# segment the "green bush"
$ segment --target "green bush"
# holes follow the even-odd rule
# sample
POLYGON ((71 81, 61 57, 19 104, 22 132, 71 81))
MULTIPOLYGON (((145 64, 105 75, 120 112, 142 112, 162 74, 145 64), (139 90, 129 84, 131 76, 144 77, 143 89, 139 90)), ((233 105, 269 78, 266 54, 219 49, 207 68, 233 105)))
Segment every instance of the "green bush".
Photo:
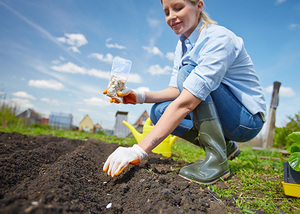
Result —
POLYGON ((6 104, 4 100, 0 100, 1 105, 0 108, 0 126, 6 127, 15 126, 23 126, 24 124, 24 120, 21 120, 17 117, 16 112, 17 111, 16 107, 13 107, 7 104, 6 104))
POLYGON ((287 117, 289 118, 289 122, 287 123, 285 127, 275 127, 275 131, 274 136, 273 146, 277 148, 285 149, 290 146, 293 142, 287 136, 294 132, 300 131, 300 112, 296 114, 295 115, 294 117, 287 117))

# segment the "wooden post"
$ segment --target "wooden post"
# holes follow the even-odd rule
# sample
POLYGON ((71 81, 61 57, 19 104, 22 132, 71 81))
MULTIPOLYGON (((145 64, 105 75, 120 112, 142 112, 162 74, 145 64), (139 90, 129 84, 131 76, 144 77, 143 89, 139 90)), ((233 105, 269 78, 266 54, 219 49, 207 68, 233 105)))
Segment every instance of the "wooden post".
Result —
POLYGON ((280 82, 275 81, 273 84, 273 91, 272 96, 269 113, 268 116, 266 131, 264 140, 263 144, 263 148, 272 148, 275 128, 276 114, 276 110, 279 104, 279 91, 281 84, 280 82))

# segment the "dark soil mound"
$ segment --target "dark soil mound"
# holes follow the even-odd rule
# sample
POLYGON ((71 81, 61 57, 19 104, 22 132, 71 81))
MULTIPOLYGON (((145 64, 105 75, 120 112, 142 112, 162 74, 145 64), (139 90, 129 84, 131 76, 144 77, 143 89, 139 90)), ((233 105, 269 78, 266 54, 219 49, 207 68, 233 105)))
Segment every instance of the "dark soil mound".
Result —
MULTIPOLYGON (((118 144, 109 144, 91 139, 86 141, 74 140, 49 136, 32 136, 15 133, 0 133, 0 213, 229 213, 237 213, 241 210, 236 206, 233 199, 221 198, 202 185, 185 180, 178 175, 178 169, 187 164, 183 162, 177 162, 152 153, 138 165, 127 167, 120 176, 113 179, 101 171, 107 156, 117 148, 118 144)), ((222 182, 218 182, 218 186, 222 186, 222 182)))

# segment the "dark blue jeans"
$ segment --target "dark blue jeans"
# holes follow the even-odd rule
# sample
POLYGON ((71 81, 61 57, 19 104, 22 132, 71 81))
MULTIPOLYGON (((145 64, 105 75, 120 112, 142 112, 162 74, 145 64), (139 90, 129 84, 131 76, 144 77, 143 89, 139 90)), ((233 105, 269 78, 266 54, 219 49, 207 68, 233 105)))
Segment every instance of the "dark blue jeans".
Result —
MULTIPOLYGON (((264 123, 259 113, 252 115, 243 105, 232 93, 227 86, 221 83, 219 87, 209 95, 205 101, 203 101, 198 105, 208 102, 213 102, 215 105, 223 131, 226 140, 232 140, 240 142, 248 141, 255 137, 259 133, 262 128, 264 123)), ((181 136, 193 127, 193 116, 190 112, 175 129, 172 134, 180 137, 181 136)), ((166 101, 168 102, 157 103, 153 105, 151 110, 150 117, 153 124, 156 124, 159 119, 162 115, 168 106, 172 101, 166 101)), ((183 82, 194 68, 192 65, 187 65, 182 67, 178 73, 177 81, 178 89, 181 92, 183 89, 183 82)))

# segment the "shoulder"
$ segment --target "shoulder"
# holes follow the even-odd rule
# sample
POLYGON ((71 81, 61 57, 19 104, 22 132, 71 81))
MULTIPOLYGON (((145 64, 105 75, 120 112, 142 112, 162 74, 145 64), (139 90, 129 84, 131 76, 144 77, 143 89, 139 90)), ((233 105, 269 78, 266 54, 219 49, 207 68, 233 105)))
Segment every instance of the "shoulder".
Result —
POLYGON ((225 41, 232 43, 236 45, 241 45, 243 44, 243 40, 239 37, 237 36, 230 30, 225 27, 218 25, 212 24, 203 28, 203 29, 200 34, 199 39, 199 40, 206 41, 211 40, 215 42, 227 42, 225 41))
POLYGON ((224 35, 231 36, 236 35, 233 32, 226 28, 226 27, 214 24, 210 24, 212 25, 209 25, 203 28, 203 29, 201 33, 201 34, 208 35, 224 35))

